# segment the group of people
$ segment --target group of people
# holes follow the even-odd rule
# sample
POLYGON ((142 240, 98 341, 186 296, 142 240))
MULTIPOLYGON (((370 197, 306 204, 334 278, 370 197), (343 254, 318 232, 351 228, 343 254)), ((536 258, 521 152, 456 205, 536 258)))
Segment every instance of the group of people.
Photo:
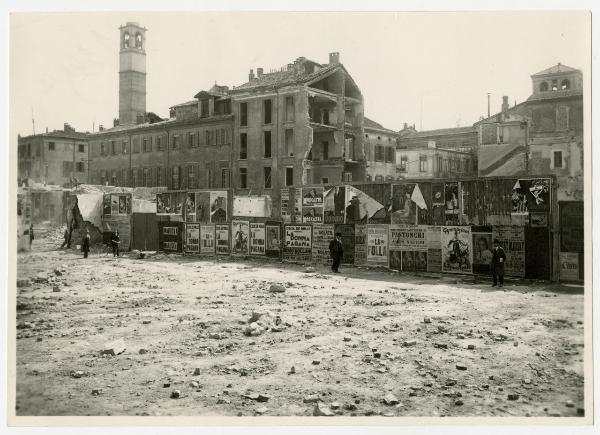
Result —
MULTIPOLYGON (((81 245, 81 250, 83 254, 83 258, 88 258, 91 246, 91 236, 88 228, 82 238, 81 245)), ((114 257, 119 257, 119 251, 120 241, 119 232, 115 231, 112 235, 110 245, 114 257)), ((60 248, 61 250, 66 246, 69 250, 71 246, 71 240, 72 230, 69 230, 69 228, 65 228, 64 233, 64 240, 60 248)))

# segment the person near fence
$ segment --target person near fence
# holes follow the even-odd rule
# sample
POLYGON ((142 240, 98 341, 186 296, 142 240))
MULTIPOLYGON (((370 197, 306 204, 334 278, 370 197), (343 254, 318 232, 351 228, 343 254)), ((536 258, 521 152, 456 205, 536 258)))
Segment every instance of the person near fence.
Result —
POLYGON ((32 243, 34 239, 34 231, 33 224, 30 224, 29 231, 29 239, 30 249, 32 244, 32 243))
POLYGON ((119 253, 120 239, 118 231, 115 231, 111 239, 111 245, 114 257, 118 257, 119 253))
POLYGON ((343 255, 343 246, 341 238, 341 233, 336 233, 335 238, 330 242, 329 247, 330 255, 333 261, 331 269, 335 273, 339 273, 339 268, 343 255))
POLYGON ((70 248, 70 233, 68 227, 65 227, 64 234, 63 233, 64 239, 64 240, 61 246, 60 245, 60 249, 62 249, 66 246, 68 248, 70 248))
POLYGON ((88 254, 90 250, 91 238, 90 233, 89 235, 89 230, 86 230, 86 232, 82 240, 82 248, 83 256, 84 258, 88 258, 88 254))
POLYGON ((504 277, 504 263, 506 259, 506 255, 498 239, 494 239, 493 244, 494 246, 492 254, 491 269, 493 280, 493 286, 494 288, 497 284, 499 287, 503 287, 504 277))

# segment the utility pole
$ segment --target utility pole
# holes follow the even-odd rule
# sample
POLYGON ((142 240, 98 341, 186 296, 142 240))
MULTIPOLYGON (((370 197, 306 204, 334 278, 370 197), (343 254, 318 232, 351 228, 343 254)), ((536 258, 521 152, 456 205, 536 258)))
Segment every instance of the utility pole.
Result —
POLYGON ((34 136, 35 134, 35 125, 34 116, 33 107, 31 107, 32 118, 33 134, 34 136))
POLYGON ((487 116, 489 119, 490 115, 490 94, 488 91, 487 96, 487 116))

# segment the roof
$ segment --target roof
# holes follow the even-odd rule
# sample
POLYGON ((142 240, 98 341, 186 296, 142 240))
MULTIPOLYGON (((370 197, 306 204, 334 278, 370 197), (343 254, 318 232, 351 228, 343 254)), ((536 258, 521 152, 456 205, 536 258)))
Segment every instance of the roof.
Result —
POLYGON ((197 105, 198 104, 198 100, 191 100, 186 102, 177 104, 170 107, 170 109, 187 106, 197 105))
POLYGON ((397 135, 399 134, 395 131, 391 130, 384 127, 380 124, 366 117, 364 117, 364 128, 368 130, 379 130, 397 135))
POLYGON ((171 118, 166 120, 158 122, 152 123, 147 122, 140 124, 124 124, 116 126, 112 128, 101 130, 103 131, 94 132, 93 135, 112 133, 137 129, 150 128, 158 126, 162 126, 176 122, 175 118, 171 118))
POLYGON ((55 138, 64 139, 73 139, 77 140, 86 139, 89 135, 89 133, 77 132, 72 132, 60 130, 56 130, 51 132, 31 135, 27 136, 23 136, 19 139, 29 139, 41 137, 55 138))
POLYGON ((570 89, 566 90, 562 90, 543 92, 531 95, 526 101, 547 100, 559 98, 564 98, 584 96, 582 90, 578 89, 570 89))
POLYGON ((312 64, 318 69, 311 73, 306 73, 304 67, 294 64, 294 66, 278 71, 269 73, 265 73, 258 77, 241 85, 234 88, 231 92, 235 92, 262 87, 280 87, 289 85, 306 83, 325 75, 339 68, 344 69, 341 64, 330 64, 324 66, 309 60, 300 58, 296 61, 301 65, 312 64))
POLYGON ((407 139, 415 138, 419 138, 437 136, 460 134, 476 133, 476 130, 474 126, 468 126, 466 127, 447 128, 441 129, 431 130, 425 131, 415 132, 406 136, 407 139))
POLYGON ((568 72, 582 72, 579 70, 559 63, 556 65, 551 67, 532 75, 531 77, 543 76, 568 72))

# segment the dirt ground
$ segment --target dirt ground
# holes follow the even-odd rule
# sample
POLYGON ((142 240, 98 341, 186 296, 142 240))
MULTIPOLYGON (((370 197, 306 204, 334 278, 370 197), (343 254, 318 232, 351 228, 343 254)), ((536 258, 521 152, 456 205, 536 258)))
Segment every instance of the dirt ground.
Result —
POLYGON ((386 271, 343 267, 339 275, 331 274, 324 265, 308 272, 304 266, 248 259, 202 259, 160 254, 139 259, 132 254, 118 259, 95 252, 85 261, 77 251, 59 251, 47 241, 35 240, 33 252, 18 255, 16 414, 23 415, 238 415, 307 416, 311 415, 458 416, 581 416, 583 412, 583 289, 523 281, 509 281, 503 289, 491 289, 489 281, 457 276, 432 277, 400 275, 386 271), (127 350, 114 356, 102 354, 107 342, 123 339, 127 350), (251 314, 265 314, 253 328, 248 331, 251 314), (283 284, 285 292, 269 292, 271 283, 283 284))

